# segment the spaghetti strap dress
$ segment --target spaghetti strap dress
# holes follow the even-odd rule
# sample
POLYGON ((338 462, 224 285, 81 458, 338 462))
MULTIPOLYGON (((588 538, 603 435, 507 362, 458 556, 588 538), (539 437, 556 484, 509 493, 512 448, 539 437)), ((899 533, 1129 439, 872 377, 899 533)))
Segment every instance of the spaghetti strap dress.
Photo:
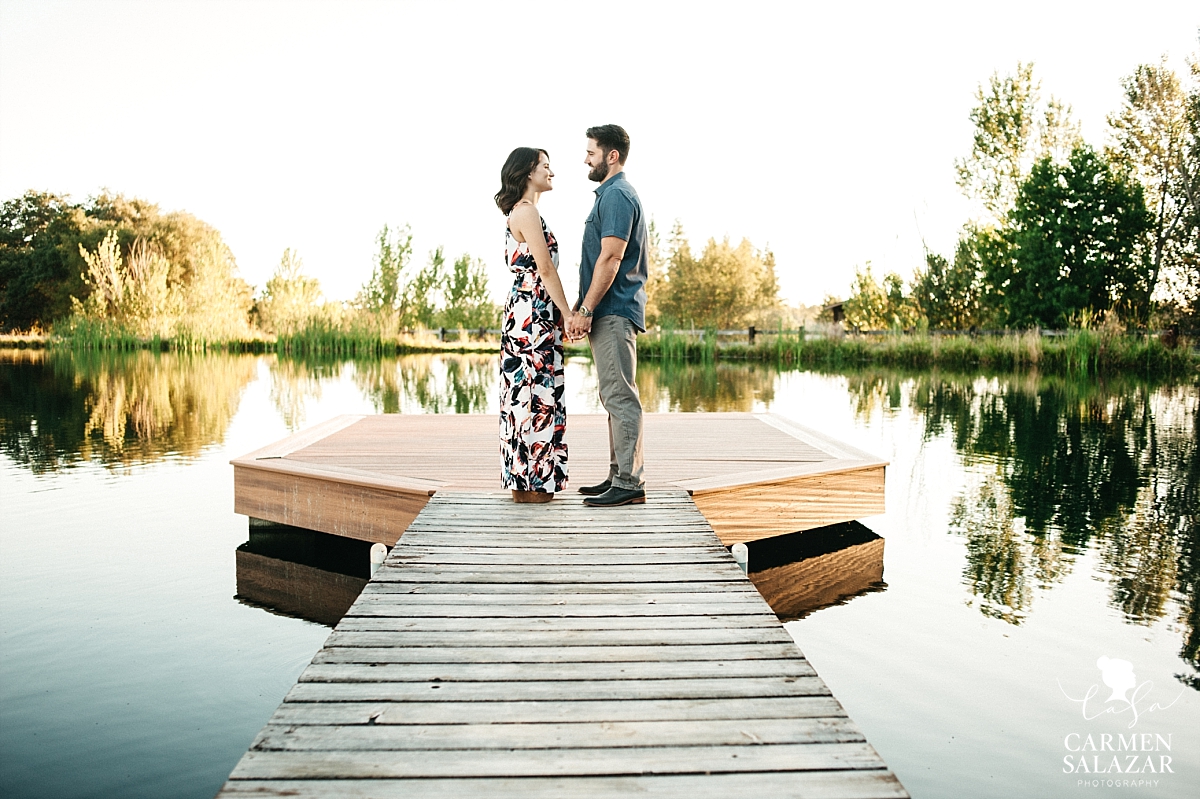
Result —
MULTIPOLYGON (((506 299, 502 324, 500 374, 500 448, 502 459, 502 487, 506 489, 555 493, 567 488, 567 447, 564 438, 566 418, 562 318, 538 273, 535 261, 526 242, 518 242, 506 225, 506 261, 514 276, 514 281, 506 299)), ((556 268, 559 262, 557 241, 542 218, 541 223, 546 243, 556 268)))

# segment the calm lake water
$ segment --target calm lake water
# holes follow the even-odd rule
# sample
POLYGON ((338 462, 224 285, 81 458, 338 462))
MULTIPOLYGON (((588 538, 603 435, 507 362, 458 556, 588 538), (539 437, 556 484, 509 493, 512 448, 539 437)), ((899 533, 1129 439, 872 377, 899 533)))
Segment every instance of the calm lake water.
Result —
MULTIPOLYGON (((751 551, 751 568, 802 650, 914 797, 1196 796, 1200 789, 1200 524, 1200 393, 1196 386, 877 371, 827 374, 738 365, 669 367, 643 362, 639 382, 648 411, 774 411, 888 459, 887 514, 862 520, 885 544, 859 528, 751 551), (810 592, 816 557, 841 583, 810 592), (883 567, 842 558, 849 551, 880 558, 883 567)), ((329 632, 314 610, 270 607, 238 593, 238 547, 277 556, 273 543, 232 512, 232 458, 339 413, 496 413, 497 364, 491 357, 416 357, 364 362, 278 360, 272 356, 78 355, 0 350, 0 795, 7 797, 212 797, 329 632)), ((568 412, 599 413, 590 362, 574 359, 568 365, 568 412)), ((309 541, 293 559, 350 575, 336 563, 359 555, 309 541)))

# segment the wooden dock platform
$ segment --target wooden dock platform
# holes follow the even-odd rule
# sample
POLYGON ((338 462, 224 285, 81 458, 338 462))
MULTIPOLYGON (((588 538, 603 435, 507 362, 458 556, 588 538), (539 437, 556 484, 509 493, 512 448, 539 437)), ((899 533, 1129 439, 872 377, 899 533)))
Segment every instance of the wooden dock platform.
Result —
POLYGON ((545 505, 515 505, 505 493, 436 491, 233 771, 219 796, 362 797, 673 797, 904 797, 908 795, 823 683, 684 490, 651 490, 646 505, 600 510, 561 500, 545 505))
MULTIPOLYGON (((489 491, 499 489, 498 419, 492 415, 393 415, 341 416, 234 460, 235 511, 251 517, 392 546, 432 496, 441 491, 489 491)), ((649 488, 685 489, 725 545, 815 528, 884 513, 885 461, 775 414, 725 413, 683 414, 670 413, 645 416, 646 479, 649 488)), ((607 416, 570 415, 566 426, 571 486, 603 481, 608 471, 607 416)))

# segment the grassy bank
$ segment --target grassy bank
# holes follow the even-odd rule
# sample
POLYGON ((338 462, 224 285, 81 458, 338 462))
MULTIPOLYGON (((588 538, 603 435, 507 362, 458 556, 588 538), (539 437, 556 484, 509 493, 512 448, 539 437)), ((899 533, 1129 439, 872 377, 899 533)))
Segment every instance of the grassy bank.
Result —
MULTIPOLYGON (((640 357, 675 362, 741 361, 812 367, 847 368, 874 365, 891 367, 1015 371, 1037 369, 1043 373, 1082 376, 1125 373, 1185 377, 1200 373, 1200 355, 1187 340, 1169 348, 1156 337, 1084 329, 1049 338, 1035 331, 987 336, 941 336, 915 333, 874 336, 807 337, 802 332, 759 336, 756 343, 719 342, 716 335, 658 331, 639 336, 638 347, 640 357)), ((186 337, 141 339, 111 325, 75 325, 64 334, 0 336, 0 347, 59 347, 76 350, 154 350, 192 352, 219 351, 362 358, 428 353, 493 353, 499 350, 498 337, 451 330, 443 342, 433 330, 384 337, 373 331, 312 324, 294 333, 277 337, 263 334, 242 340, 212 341, 186 337)), ((586 341, 567 345, 568 355, 589 355, 586 341)))
POLYGON ((992 336, 941 336, 918 334, 808 338, 801 333, 761 336, 755 344, 739 343, 718 344, 717 337, 710 334, 692 336, 665 330, 639 337, 639 356, 678 361, 744 360, 808 366, 847 367, 870 365, 925 368, 938 367, 961 370, 986 369, 1009 371, 1036 368, 1043 372, 1073 375, 1129 373, 1182 376, 1200 373, 1200 355, 1186 340, 1168 348, 1157 337, 1133 334, 1114 334, 1104 331, 1078 330, 1050 338, 1035 331, 992 336))

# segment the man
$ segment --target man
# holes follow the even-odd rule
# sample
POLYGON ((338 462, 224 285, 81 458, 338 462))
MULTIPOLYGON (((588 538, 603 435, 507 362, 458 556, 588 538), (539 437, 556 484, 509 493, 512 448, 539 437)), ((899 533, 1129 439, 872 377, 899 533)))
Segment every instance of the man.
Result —
POLYGON ((607 507, 645 503, 642 444, 642 408, 636 384, 636 334, 645 331, 644 316, 648 267, 646 251, 647 227, 638 195, 622 172, 631 144, 626 130, 614 124, 588 128, 586 164, 591 170, 589 178, 599 183, 592 211, 585 224, 580 267, 580 298, 567 323, 568 336, 577 337, 587 334, 598 374, 600 400, 609 417, 610 465, 608 479, 597 485, 580 488, 588 506, 607 507))

